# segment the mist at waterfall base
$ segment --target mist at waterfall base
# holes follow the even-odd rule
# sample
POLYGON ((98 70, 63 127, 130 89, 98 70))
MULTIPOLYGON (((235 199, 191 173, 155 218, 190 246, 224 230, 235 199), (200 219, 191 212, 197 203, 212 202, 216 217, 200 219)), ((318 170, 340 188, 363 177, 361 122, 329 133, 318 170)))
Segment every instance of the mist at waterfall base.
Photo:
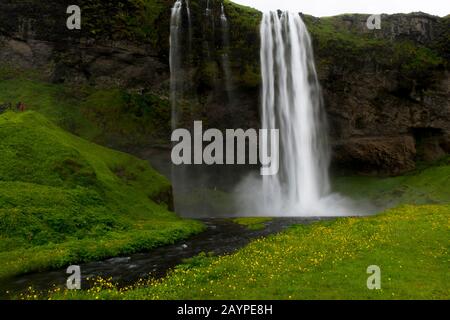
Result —
MULTIPOLYGON (((320 86, 318 82, 310 36, 299 14, 271 12, 263 14, 260 30, 261 34, 261 73, 262 77, 261 100, 261 125, 264 129, 280 129, 280 171, 276 176, 259 176, 259 166, 218 165, 172 166, 170 177, 173 185, 175 209, 178 214, 188 217, 234 217, 238 216, 303 217, 364 215, 375 211, 373 207, 366 202, 355 202, 330 190, 329 166, 330 160, 325 111, 324 111, 320 86)), ((189 9, 189 2, 178 0, 172 9, 171 30, 171 81, 172 129, 178 128, 179 119, 183 117, 180 105, 185 93, 184 87, 186 80, 184 70, 191 68, 189 59, 182 47, 192 48, 191 13, 189 9)), ((228 21, 222 4, 217 15, 214 10, 207 1, 203 19, 205 24, 214 25, 214 16, 219 18, 217 24, 220 26, 224 50, 220 58, 223 69, 223 83, 228 96, 228 104, 231 100, 232 86, 229 57, 228 21)), ((203 47, 206 48, 205 59, 211 59, 211 39, 207 38, 203 47)))

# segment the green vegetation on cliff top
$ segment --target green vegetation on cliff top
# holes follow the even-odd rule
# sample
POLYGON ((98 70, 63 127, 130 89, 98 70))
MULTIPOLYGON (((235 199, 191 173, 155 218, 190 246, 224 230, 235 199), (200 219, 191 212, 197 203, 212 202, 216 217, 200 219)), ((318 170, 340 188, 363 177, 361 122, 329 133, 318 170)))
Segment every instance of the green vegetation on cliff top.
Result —
POLYGON ((431 71, 448 66, 443 52, 433 44, 426 46, 407 39, 388 39, 382 32, 386 29, 390 29, 389 24, 394 23, 389 19, 383 21, 383 30, 375 30, 368 32, 364 32, 354 27, 349 27, 345 18, 350 18, 358 23, 367 19, 368 15, 358 15, 354 14, 320 18, 304 16, 305 21, 312 36, 319 65, 323 67, 335 61, 339 61, 340 67, 344 67, 348 70, 364 67, 370 60, 370 65, 377 65, 384 68, 397 69, 407 77, 415 77, 419 78, 426 75, 431 71))
POLYGON ((131 253, 176 241, 203 229, 200 223, 180 219, 175 214, 168 211, 171 189, 169 182, 149 167, 148 163, 128 155, 93 144, 63 131, 41 115, 32 111, 24 113, 8 112, 0 116, 0 258, 0 278, 28 272, 61 267, 69 264, 131 253))

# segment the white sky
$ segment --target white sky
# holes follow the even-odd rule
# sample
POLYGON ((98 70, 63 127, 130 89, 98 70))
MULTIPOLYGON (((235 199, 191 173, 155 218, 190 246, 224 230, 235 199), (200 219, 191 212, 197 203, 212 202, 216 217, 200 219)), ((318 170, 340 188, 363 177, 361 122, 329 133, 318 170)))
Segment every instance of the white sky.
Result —
POLYGON ((231 0, 234 2, 256 8, 262 11, 274 10, 279 9, 300 12, 319 17, 336 15, 346 13, 357 13, 378 14, 385 13, 389 14, 396 13, 407 13, 420 11, 439 16, 445 16, 450 14, 450 0, 231 0))

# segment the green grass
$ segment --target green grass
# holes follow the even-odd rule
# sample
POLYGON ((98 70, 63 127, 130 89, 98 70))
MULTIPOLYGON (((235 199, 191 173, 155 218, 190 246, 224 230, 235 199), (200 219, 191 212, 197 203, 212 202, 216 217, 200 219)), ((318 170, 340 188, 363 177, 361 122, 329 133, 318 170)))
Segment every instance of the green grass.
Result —
POLYGON ((404 206, 389 210, 377 216, 362 218, 347 218, 292 227, 287 232, 256 241, 234 254, 221 257, 210 257, 202 255, 177 268, 166 278, 125 290, 119 290, 104 284, 89 291, 79 292, 58 291, 51 294, 52 299, 264 299, 450 299, 450 277, 448 271, 450 205, 427 205, 423 206, 404 206), (366 284, 368 276, 367 269, 371 264, 381 267, 381 290, 369 290, 366 284))
POLYGON ((202 224, 181 219, 167 209, 172 187, 165 178, 157 173, 143 160, 93 144, 64 131, 38 113, 30 111, 25 113, 9 112, 0 116, 0 278, 27 272, 59 267, 69 264, 136 252, 172 242, 203 229, 202 224))
POLYGON ((403 176, 382 178, 378 177, 366 177, 362 176, 342 177, 335 179, 334 185, 334 189, 354 199, 358 199, 362 200, 366 199, 371 201, 378 206, 386 207, 401 204, 415 204, 446 203, 450 203, 450 157, 447 156, 428 168, 422 165, 415 171, 403 176))
POLYGON ((235 223, 246 227, 251 230, 260 230, 265 228, 267 222, 273 220, 270 218, 263 218, 253 217, 255 218, 249 217, 251 218, 238 218, 231 220, 235 223))

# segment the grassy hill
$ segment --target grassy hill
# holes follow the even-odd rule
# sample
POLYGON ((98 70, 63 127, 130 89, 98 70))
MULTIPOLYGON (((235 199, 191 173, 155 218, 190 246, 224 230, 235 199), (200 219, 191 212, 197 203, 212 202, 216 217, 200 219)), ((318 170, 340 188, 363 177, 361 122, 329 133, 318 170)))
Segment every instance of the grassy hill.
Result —
POLYGON ((168 210, 171 188, 168 181, 149 167, 148 163, 123 153, 113 151, 86 141, 64 131, 36 112, 17 113, 9 112, 0 116, 0 278, 26 272, 58 267, 73 263, 130 253, 168 243, 202 230, 201 224, 192 221, 182 220, 168 210))
POLYGON ((382 208, 391 207, 400 204, 431 204, 450 203, 450 156, 446 156, 435 163, 426 165, 419 163, 417 169, 405 175, 396 177, 379 177, 357 176, 337 177, 334 182, 334 190, 335 190, 356 200, 368 200, 377 206, 382 208))

